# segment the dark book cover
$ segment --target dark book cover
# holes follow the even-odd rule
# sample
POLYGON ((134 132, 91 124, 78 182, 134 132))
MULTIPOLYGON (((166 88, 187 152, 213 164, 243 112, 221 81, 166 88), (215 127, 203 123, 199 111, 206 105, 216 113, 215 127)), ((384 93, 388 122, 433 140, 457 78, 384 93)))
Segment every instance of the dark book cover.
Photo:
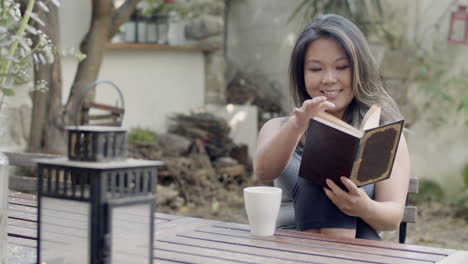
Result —
POLYGON ((349 177, 357 186, 361 186, 386 179, 390 176, 400 137, 404 121, 399 121, 372 129, 366 130, 362 137, 354 136, 316 120, 311 118, 306 136, 306 140, 299 172, 299 176, 307 179, 313 183, 327 187, 325 180, 328 178, 332 180, 343 189, 346 190, 340 179, 341 176, 349 177))

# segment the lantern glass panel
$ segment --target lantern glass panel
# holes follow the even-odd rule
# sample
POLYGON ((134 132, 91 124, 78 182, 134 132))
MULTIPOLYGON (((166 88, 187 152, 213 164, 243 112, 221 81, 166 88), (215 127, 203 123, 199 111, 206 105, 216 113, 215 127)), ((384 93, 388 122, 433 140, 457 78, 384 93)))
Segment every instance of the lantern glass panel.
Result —
POLYGON ((133 263, 139 263, 143 264, 150 263, 151 254, 149 249, 151 244, 152 235, 151 224, 151 204, 146 203, 144 204, 140 204, 120 206, 110 206, 110 213, 112 221, 111 226, 111 255, 112 263, 118 264, 133 263))
POLYGON ((85 263, 90 259, 89 254, 89 220, 90 208, 89 203, 70 200, 66 200, 46 197, 42 197, 41 200, 40 247, 41 261, 45 263, 70 264, 80 264, 85 263))

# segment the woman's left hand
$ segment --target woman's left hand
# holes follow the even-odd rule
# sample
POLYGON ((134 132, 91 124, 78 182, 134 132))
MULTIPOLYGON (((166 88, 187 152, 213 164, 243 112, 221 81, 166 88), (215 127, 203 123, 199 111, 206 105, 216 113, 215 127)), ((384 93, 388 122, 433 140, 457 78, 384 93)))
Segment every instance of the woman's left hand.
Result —
POLYGON ((363 189, 357 187, 352 181, 345 177, 340 177, 342 183, 346 186, 349 191, 347 192, 342 189, 331 180, 327 179, 326 181, 331 190, 324 188, 326 194, 331 201, 342 211, 348 215, 353 216, 362 216, 366 214, 371 200, 367 194, 363 189))

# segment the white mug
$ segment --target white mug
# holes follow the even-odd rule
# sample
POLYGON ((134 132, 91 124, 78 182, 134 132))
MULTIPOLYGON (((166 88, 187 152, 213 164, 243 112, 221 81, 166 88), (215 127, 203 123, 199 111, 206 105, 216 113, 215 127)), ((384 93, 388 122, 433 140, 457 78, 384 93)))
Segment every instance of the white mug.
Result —
POLYGON ((280 207, 282 190, 276 187, 262 186, 257 186, 251 187, 244 188, 244 201, 250 227, 250 231, 253 236, 271 236, 274 234, 276 222, 280 207))

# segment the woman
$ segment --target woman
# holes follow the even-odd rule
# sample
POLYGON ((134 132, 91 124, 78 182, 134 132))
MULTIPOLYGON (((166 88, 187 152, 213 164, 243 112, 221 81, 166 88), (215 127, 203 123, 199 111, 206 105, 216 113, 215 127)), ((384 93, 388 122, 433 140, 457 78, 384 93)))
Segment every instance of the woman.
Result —
POLYGON ((382 107, 380 123, 384 124, 403 119, 394 101, 384 89, 378 68, 362 33, 352 22, 338 15, 323 15, 314 19, 299 36, 292 53, 290 64, 290 89, 296 106, 289 117, 271 119, 259 130, 258 147, 254 163, 256 176, 262 180, 275 180, 275 184, 283 189, 283 203, 278 224, 284 227, 295 227, 299 230, 334 235, 372 239, 381 239, 375 231, 395 229, 401 221, 403 215, 409 179, 410 163, 405 136, 401 137, 391 177, 386 180, 359 188, 346 177, 340 178, 349 191, 344 191, 332 181, 327 179, 328 189, 312 184, 298 176, 304 133, 307 128, 309 120, 322 110, 358 128, 364 115, 371 105, 377 104, 382 107))

